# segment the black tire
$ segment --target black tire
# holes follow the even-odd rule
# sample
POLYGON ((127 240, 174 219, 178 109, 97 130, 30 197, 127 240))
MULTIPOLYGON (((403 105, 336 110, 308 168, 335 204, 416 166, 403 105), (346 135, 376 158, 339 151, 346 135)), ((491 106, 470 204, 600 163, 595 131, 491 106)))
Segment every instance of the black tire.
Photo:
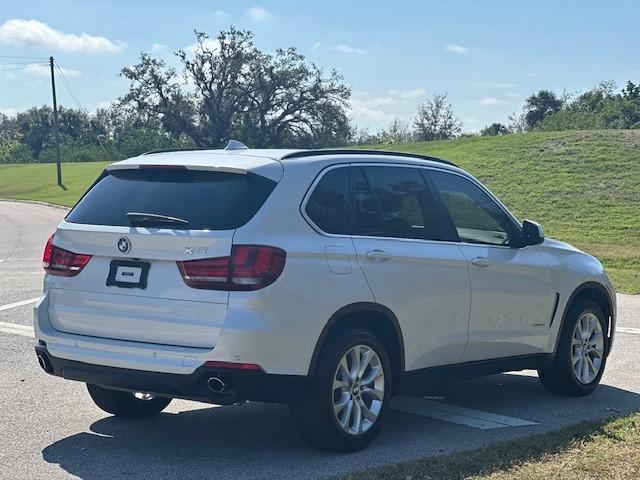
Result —
POLYGON ((539 377, 542 384, 548 391, 556 394, 568 396, 584 396, 593 392, 598 385, 605 370, 608 349, 607 322, 600 306, 591 300, 578 300, 570 308, 561 331, 554 362, 550 367, 538 370, 539 377), (592 313, 597 317, 603 332, 604 351, 600 368, 598 373, 590 383, 583 383, 579 381, 572 365, 572 336, 577 323, 583 314, 588 312, 592 313))
POLYGON ((392 380, 391 365, 384 345, 372 334, 365 330, 355 330, 344 333, 339 337, 330 340, 321 353, 313 380, 309 395, 303 400, 291 405, 291 412, 298 431, 309 444, 319 449, 340 452, 351 452, 359 450, 367 446, 377 434, 382 426, 391 398, 392 380), (378 356, 384 375, 384 392, 381 409, 374 423, 363 433, 357 435, 345 432, 334 415, 333 406, 333 382, 339 362, 347 352, 357 345, 363 345, 372 349, 378 356))
POLYGON ((158 397, 154 397, 150 399, 140 399, 136 397, 134 393, 109 389, 93 384, 87 384, 87 388, 90 395, 95 404, 101 409, 106 412, 117 416, 129 418, 141 418, 156 415, 169 405, 171 398, 158 397))

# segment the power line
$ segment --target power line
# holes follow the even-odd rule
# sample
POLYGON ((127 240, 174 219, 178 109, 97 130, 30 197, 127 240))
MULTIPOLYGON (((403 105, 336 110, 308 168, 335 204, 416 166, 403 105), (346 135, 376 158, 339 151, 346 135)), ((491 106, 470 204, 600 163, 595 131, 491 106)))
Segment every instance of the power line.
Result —
POLYGON ((46 67, 48 65, 43 63, 44 64, 32 64, 17 66, 4 66, 7 68, 0 68, 0 72, 14 71, 23 70, 28 70, 30 69, 46 67))
POLYGON ((63 85, 68 93, 75 103, 79 110, 85 110, 78 99, 66 78, 62 70, 56 62, 55 67, 60 75, 63 82, 63 85))
POLYGON ((23 65, 40 64, 38 63, 46 64, 46 63, 42 61, 38 62, 34 62, 33 60, 20 60, 22 61, 17 61, 2 63, 0 63, 0 65, 13 65, 17 66, 19 65, 23 65))
MULTIPOLYGON (((63 85, 68 93, 75 103, 79 110, 89 111, 85 108, 84 108, 76 95, 73 90, 69 82, 66 78, 61 68, 58 61, 53 65, 60 75, 63 85)), ((99 135, 95 137, 99 145, 103 150, 108 156, 110 153, 104 144, 99 135)))
POLYGON ((21 56, 1 55, 0 54, 0 58, 15 59, 26 59, 44 61, 49 60, 45 57, 41 57, 21 56))

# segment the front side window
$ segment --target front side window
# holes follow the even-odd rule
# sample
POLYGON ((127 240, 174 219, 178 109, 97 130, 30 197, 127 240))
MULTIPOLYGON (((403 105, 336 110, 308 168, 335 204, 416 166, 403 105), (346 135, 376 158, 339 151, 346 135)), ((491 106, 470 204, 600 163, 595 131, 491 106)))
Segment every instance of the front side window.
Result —
POLYGON ((429 172, 430 177, 440 193, 449 212, 461 241, 471 243, 495 245, 509 245, 510 241, 516 234, 513 223, 509 217, 491 197, 474 183, 459 175, 434 170, 429 172))
POLYGON ((359 235, 430 240, 457 240, 449 222, 443 214, 437 201, 427 186, 419 169, 408 167, 367 166, 363 167, 352 167, 355 214, 354 234, 359 235))

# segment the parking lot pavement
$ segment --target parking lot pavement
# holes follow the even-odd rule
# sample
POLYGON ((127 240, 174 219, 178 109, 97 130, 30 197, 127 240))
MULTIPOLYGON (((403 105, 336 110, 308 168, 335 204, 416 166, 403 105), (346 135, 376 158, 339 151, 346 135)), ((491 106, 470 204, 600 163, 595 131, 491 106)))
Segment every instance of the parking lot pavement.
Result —
POLYGON ((569 399, 548 394, 540 385, 534 371, 503 374, 440 388, 427 400, 402 398, 386 419, 385 429, 367 450, 347 455, 323 453, 307 447, 294 430, 286 406, 252 403, 241 406, 220 407, 177 400, 157 418, 129 421, 109 417, 93 405, 83 385, 44 375, 36 364, 30 327, 32 304, 28 302, 39 295, 41 276, 40 262, 41 248, 64 212, 39 205, 0 202, 0 333, 0 479, 117 478, 321 478, 383 464, 476 448, 498 441, 539 433, 582 421, 599 419, 640 409, 640 375, 636 374, 640 358, 640 297, 619 294, 619 333, 601 386, 589 397, 569 399))

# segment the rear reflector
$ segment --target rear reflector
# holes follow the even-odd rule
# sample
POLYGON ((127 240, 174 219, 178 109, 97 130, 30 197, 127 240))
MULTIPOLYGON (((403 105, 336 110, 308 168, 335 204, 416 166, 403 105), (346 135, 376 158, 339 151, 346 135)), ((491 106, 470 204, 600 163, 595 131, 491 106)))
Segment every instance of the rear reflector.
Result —
POLYGON ((43 267, 46 272, 54 275, 71 277, 76 275, 84 268, 91 258, 91 255, 76 254, 58 247, 53 244, 54 234, 48 240, 45 246, 42 263, 43 267))
POLYGON ((245 291, 256 290, 266 287, 275 281, 282 272, 285 264, 286 254, 284 250, 275 247, 255 245, 236 245, 232 247, 231 256, 187 261, 177 261, 178 267, 185 283, 192 288, 231 291, 245 291))
POLYGON ((217 368, 224 369, 258 371, 262 370, 260 366, 256 364, 244 363, 240 363, 220 361, 207 361, 203 366, 210 368, 217 368))

